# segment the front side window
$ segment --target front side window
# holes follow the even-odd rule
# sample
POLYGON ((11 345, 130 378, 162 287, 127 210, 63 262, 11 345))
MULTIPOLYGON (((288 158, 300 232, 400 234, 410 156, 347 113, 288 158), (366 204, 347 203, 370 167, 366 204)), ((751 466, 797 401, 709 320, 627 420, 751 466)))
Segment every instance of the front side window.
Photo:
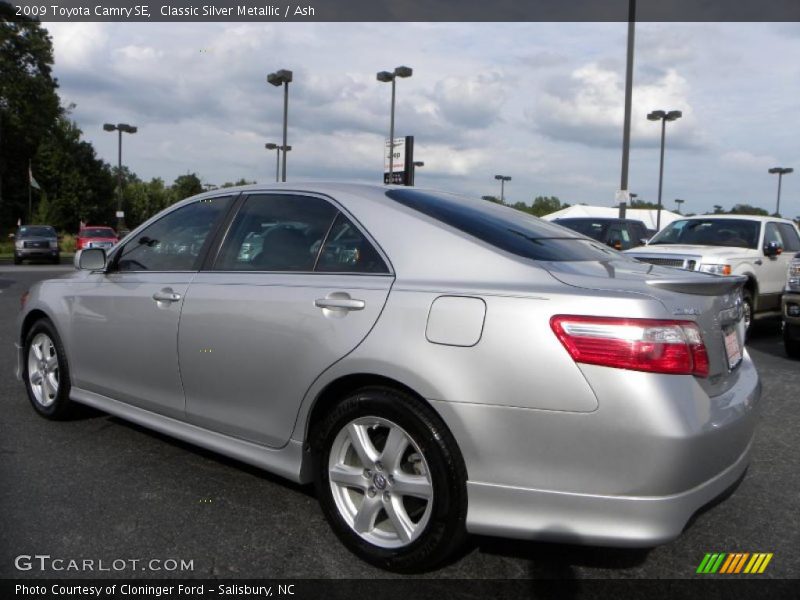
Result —
POLYGON ((776 223, 767 223, 765 227, 764 247, 773 242, 777 244, 781 249, 785 248, 784 242, 782 238, 781 234, 776 223))
POLYGON ((198 269, 202 249, 215 224, 229 203, 230 197, 201 200, 172 211, 140 232, 122 248, 117 261, 117 270, 122 271, 189 271, 198 269))

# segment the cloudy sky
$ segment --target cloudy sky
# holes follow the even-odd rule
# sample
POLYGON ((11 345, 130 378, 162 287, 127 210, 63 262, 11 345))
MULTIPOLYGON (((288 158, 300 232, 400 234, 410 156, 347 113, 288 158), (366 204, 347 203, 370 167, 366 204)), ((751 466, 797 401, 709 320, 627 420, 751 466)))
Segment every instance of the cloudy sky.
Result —
MULTIPOLYGON (((514 177, 506 187, 507 201, 531 201, 536 195, 555 195, 565 202, 612 206, 619 186, 627 25, 623 23, 517 23, 507 24, 315 23, 247 24, 181 23, 48 23, 55 44, 55 70, 64 104, 76 103, 73 116, 104 160, 116 163, 116 136, 102 131, 104 121, 137 124, 140 133, 124 137, 124 160, 141 178, 161 177, 168 182, 185 172, 197 172, 206 183, 218 184, 243 177, 260 181, 274 180, 275 154, 264 149, 265 141, 281 142, 282 92, 264 81, 267 73, 283 67, 295 71, 290 90, 289 179, 325 178, 381 182, 383 139, 388 136, 390 87, 375 80, 375 72, 404 64, 414 68, 413 78, 398 80, 396 134, 416 136, 416 159, 426 163, 417 176, 417 184, 480 195, 499 194, 495 173, 514 177)), ((799 173, 785 177, 781 211, 787 216, 800 215, 800 130, 797 111, 800 93, 800 24, 689 24, 645 23, 637 24, 631 160, 629 189, 645 200, 657 200, 659 124, 645 120, 646 113, 657 108, 683 110, 683 119, 668 125, 663 202, 672 209, 674 198, 686 199, 685 210, 700 212, 745 201, 774 211, 777 182, 766 170, 773 166, 795 166, 799 173)))

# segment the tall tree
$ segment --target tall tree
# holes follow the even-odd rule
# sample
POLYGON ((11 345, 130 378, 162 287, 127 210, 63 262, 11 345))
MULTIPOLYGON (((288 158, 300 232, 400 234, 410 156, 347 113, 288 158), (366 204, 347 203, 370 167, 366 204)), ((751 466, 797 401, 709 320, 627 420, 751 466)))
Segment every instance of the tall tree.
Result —
POLYGON ((200 179, 196 173, 187 173, 176 178, 171 188, 176 201, 181 200, 190 196, 201 193, 203 190, 202 184, 200 179))
POLYGON ((14 8, 7 3, 0 3, 0 226, 11 226, 16 220, 27 216, 28 190, 28 166, 40 144, 48 135, 60 112, 56 78, 52 76, 53 50, 51 38, 39 22, 28 18, 15 16, 14 8))

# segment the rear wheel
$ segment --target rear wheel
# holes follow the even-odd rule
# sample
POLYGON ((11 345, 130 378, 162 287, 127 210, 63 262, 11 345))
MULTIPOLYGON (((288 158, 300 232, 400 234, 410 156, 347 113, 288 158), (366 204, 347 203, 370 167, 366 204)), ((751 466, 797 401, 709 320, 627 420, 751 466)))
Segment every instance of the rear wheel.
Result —
POLYGON ((465 540, 466 496, 466 470, 460 453, 450 433, 432 409, 414 397, 388 388, 374 387, 360 390, 344 399, 329 412, 312 434, 316 491, 324 513, 338 537, 355 554, 376 566, 399 572, 414 572, 431 568, 445 560, 465 540))
POLYGON ((784 344, 787 355, 791 358, 800 359, 800 326, 788 324, 784 322, 783 327, 783 332, 784 344))
POLYGON ((25 347, 25 359, 23 365, 23 377, 31 404, 39 414, 49 419, 58 420, 68 418, 74 412, 74 404, 69 400, 70 383, 69 370, 63 346, 56 330, 51 321, 45 318, 38 321, 32 326, 26 337, 25 347))
POLYGON ((15 265, 19 265, 22 264, 22 259, 19 257, 15 255, 14 257, 14 261, 13 261, 15 265))

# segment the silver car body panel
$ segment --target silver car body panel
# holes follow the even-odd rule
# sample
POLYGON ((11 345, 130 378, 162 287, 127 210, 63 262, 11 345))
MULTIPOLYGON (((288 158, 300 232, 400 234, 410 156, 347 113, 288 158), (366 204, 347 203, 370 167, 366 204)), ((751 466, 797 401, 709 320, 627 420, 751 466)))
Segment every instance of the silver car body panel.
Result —
POLYGON ((339 275, 288 273, 232 273, 202 272, 193 280, 181 317, 178 351, 186 398, 186 418, 192 423, 251 441, 277 447, 287 443, 302 400, 311 382, 322 372, 357 346, 368 333, 381 313, 393 280, 391 276, 339 275), (318 308, 314 302, 331 296, 351 298, 365 302, 362 310, 338 311, 318 308))
MULTIPOLYGON (((370 236, 391 262, 392 276, 212 272, 156 274, 115 282, 120 275, 80 272, 35 285, 19 318, 20 329, 32 312, 49 316, 59 331, 72 367, 73 399, 300 481, 310 481, 308 454, 304 452, 310 414, 324 391, 346 376, 378 376, 405 386, 429 402, 450 429, 464 457, 468 473, 468 529, 479 533, 624 545, 659 543, 678 535, 692 513, 734 482, 745 469, 757 416, 760 383, 749 356, 730 369, 725 361, 722 330, 743 335, 737 289, 714 295, 676 291, 674 280, 685 278, 687 288, 715 286, 716 277, 637 263, 614 251, 604 262, 542 263, 511 255, 385 197, 384 186, 315 183, 246 187, 242 191, 282 191, 333 197, 370 236), (689 320, 701 327, 712 369, 708 378, 639 372, 575 363, 549 327, 550 317, 560 314, 689 320), (339 292, 365 301, 365 309, 341 315, 325 314, 315 300, 339 292), (147 296, 167 284, 183 297, 165 310, 147 296), (89 334, 101 349, 82 349, 89 334), (449 302, 457 315, 436 313, 449 302), (148 356, 156 339, 161 349, 148 356)), ((212 192, 177 204, 174 208, 217 195, 212 192)), ((114 253, 149 222, 117 244, 114 253)))

